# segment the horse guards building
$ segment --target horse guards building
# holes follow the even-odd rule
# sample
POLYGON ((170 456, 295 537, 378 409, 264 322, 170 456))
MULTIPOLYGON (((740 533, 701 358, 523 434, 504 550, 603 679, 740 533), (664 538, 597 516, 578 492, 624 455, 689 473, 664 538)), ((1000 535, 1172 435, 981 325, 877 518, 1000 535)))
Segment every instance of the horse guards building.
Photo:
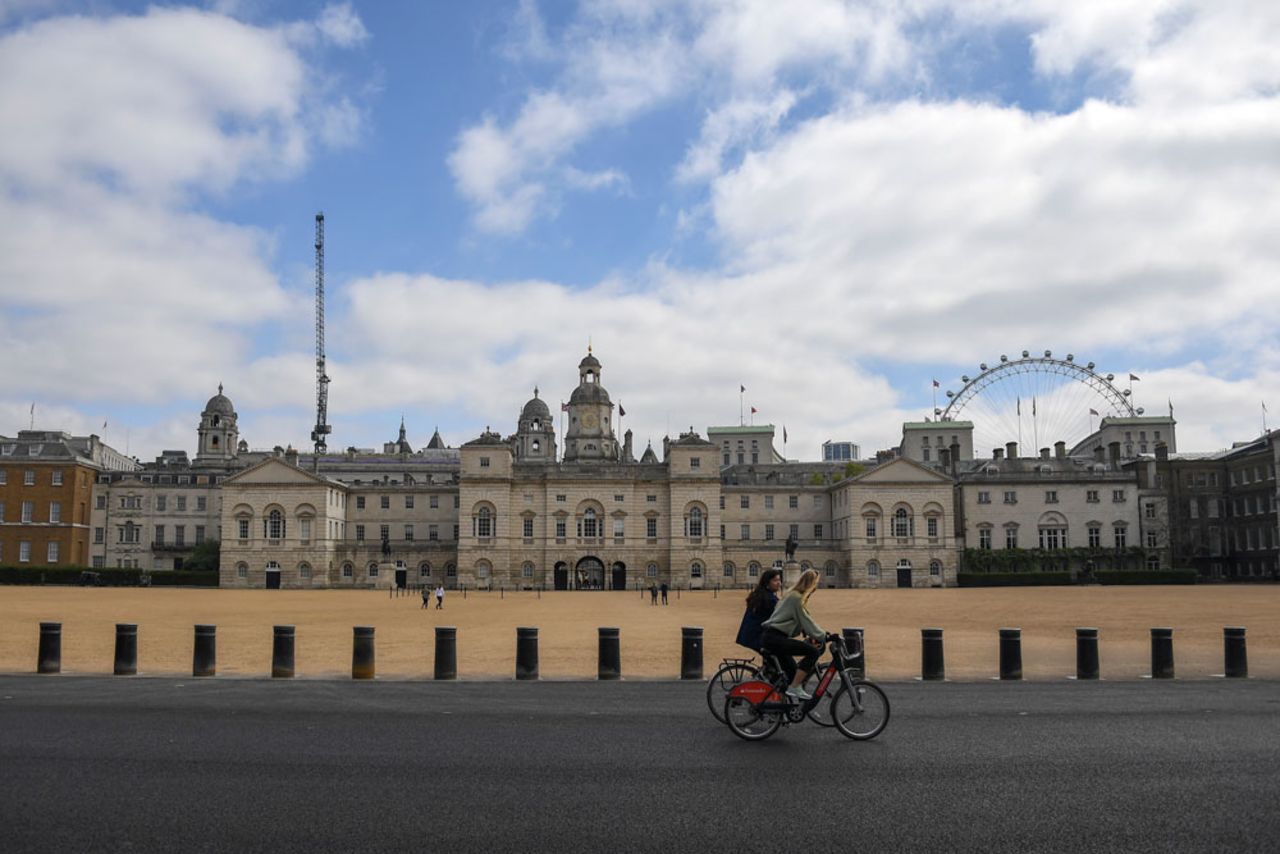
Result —
POLYGON ((169 450, 143 465, 90 438, 35 430, 0 439, 0 563, 177 570, 204 540, 220 540, 220 585, 249 588, 328 588, 427 585, 595 590, 671 585, 690 588, 752 585, 764 567, 782 566, 785 540, 798 542, 797 560, 818 570, 825 587, 953 587, 963 556, 1023 548, 1075 554, 1074 573, 1104 565, 1146 569, 1193 567, 1205 578, 1274 578, 1280 568, 1277 479, 1280 445, 1273 433, 1213 454, 1176 454, 1173 417, 1104 418, 1097 431, 1069 449, 1064 442, 1024 455, 1014 442, 976 458, 970 421, 906 422, 900 446, 864 461, 787 462, 775 450, 773 425, 709 427, 705 438, 692 428, 636 454, 630 430, 617 436, 615 407, 602 382, 602 363, 589 351, 578 366, 578 384, 563 407, 568 429, 558 438, 552 411, 535 388, 509 435, 490 430, 454 449, 436 432, 424 449, 412 449, 402 420, 398 438, 379 451, 352 449, 316 457, 284 448, 252 452, 239 435, 235 408, 220 386, 199 417, 196 455, 169 450))

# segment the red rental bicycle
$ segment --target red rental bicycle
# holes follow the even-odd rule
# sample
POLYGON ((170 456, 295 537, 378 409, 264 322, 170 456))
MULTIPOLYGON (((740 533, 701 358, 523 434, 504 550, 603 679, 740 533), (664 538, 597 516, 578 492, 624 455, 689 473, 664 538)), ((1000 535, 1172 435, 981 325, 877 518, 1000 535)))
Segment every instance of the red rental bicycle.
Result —
POLYGON ((826 712, 843 735, 853 740, 869 740, 879 735, 887 725, 890 713, 889 700, 880 687, 856 675, 849 666, 861 653, 850 652, 843 637, 837 634, 828 634, 824 642, 832 658, 808 701, 796 700, 785 693, 787 680, 784 673, 771 679, 752 679, 734 686, 725 698, 724 721, 737 736, 750 741, 764 740, 771 736, 784 724, 802 722, 826 697, 838 674, 840 679, 826 712))

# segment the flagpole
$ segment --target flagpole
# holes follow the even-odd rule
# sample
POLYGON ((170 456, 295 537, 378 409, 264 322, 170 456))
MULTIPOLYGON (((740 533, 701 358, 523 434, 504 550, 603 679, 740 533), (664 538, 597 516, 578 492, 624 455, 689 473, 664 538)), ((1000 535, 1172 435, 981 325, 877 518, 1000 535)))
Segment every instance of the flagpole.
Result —
POLYGON ((745 426, 744 403, 744 395, 745 389, 740 383, 740 426, 745 426))

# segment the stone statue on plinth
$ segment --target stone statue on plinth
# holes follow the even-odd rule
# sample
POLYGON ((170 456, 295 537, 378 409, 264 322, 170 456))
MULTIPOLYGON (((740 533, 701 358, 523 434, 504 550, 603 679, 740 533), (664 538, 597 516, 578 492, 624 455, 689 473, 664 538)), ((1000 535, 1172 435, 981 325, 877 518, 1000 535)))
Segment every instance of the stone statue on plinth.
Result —
POLYGON ((795 553, 798 548, 798 542, 794 535, 789 535, 785 544, 785 561, 783 567, 783 584, 788 589, 795 585, 799 578, 801 571, 801 566, 795 558, 795 553))

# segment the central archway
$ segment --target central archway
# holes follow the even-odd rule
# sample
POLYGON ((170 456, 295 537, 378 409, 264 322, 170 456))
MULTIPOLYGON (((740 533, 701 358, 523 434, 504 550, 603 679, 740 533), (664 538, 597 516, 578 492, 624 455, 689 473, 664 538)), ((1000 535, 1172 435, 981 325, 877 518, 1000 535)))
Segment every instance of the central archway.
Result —
POLYGON ((574 580, 576 589, 585 590, 604 590, 605 572, 605 565, 599 558, 592 556, 587 556, 578 561, 575 567, 574 580))
POLYGON ((617 561, 612 564, 611 571, 611 589, 616 590, 625 590, 627 582, 626 573, 626 566, 622 561, 617 561))

